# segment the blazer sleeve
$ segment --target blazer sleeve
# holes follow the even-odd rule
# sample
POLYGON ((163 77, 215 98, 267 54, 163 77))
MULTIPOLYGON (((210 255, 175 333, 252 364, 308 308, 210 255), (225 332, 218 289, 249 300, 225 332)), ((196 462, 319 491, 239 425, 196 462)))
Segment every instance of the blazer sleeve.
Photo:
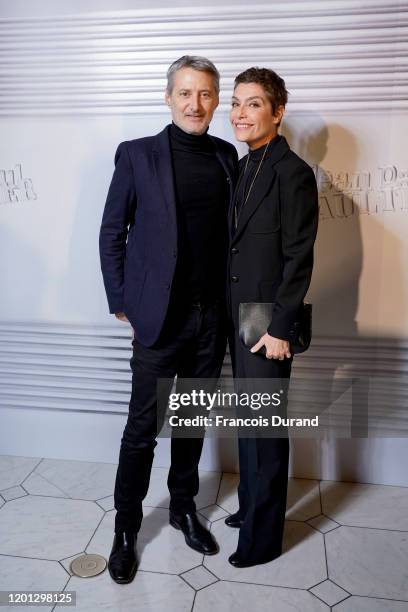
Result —
POLYGON ((282 280, 276 295, 272 321, 268 328, 268 333, 275 337, 290 340, 290 331, 296 319, 301 305, 307 292, 311 279, 313 264, 313 250, 318 224, 318 193, 315 177, 312 170, 305 162, 279 174, 280 186, 280 198, 281 232, 283 263, 282 280))
POLYGON ((110 313, 124 312, 124 266, 128 228, 134 213, 136 202, 135 188, 131 163, 126 141, 118 145, 115 157, 115 168, 108 192, 101 225, 99 239, 100 262, 110 313))

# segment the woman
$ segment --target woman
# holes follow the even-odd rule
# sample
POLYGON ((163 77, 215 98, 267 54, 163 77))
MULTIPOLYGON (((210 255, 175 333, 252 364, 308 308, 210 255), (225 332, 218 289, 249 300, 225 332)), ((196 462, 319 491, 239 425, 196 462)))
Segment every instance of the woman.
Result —
MULTIPOLYGON (((310 282, 313 263, 313 247, 317 231, 318 213, 317 187, 312 169, 290 149, 286 140, 278 132, 287 100, 287 93, 283 79, 270 69, 250 68, 235 78, 230 118, 237 140, 248 144, 249 152, 240 162, 240 173, 230 217, 232 237, 229 260, 229 299, 231 322, 230 348, 235 379, 269 379, 282 389, 281 381, 289 379, 292 360, 290 342, 292 330, 310 282), (274 303, 270 325, 251 349, 244 346, 239 336, 239 304, 248 302, 274 303)), ((238 490, 239 510, 225 520, 227 526, 240 528, 237 551, 228 559, 234 567, 247 567, 273 560, 281 554, 286 505, 289 451, 289 439, 285 437, 239 437, 240 482, 238 490)), ((257 389, 253 380, 250 388, 257 389)))

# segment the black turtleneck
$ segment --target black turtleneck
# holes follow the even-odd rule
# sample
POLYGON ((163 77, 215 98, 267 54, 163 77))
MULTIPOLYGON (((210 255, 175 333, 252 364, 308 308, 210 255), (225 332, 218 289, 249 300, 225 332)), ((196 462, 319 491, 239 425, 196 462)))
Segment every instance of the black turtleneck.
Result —
MULTIPOLYGON (((242 207, 248 194, 252 181, 258 168, 264 154, 267 144, 264 145, 253 150, 249 149, 248 153, 248 157, 246 156, 240 160, 240 172, 237 187, 234 198, 234 204, 239 216, 242 207), (248 159, 248 165, 246 163, 248 159)), ((270 157, 274 149, 283 136, 277 135, 270 142, 264 158, 264 161, 270 157)))
POLYGON ((198 136, 186 133, 173 123, 170 129, 170 140, 176 191, 178 238, 178 255, 176 272, 173 284, 173 297, 177 303, 201 302, 210 303, 219 298, 223 298, 225 277, 228 237, 227 215, 229 196, 229 186, 225 171, 216 156, 215 145, 207 133, 198 136))

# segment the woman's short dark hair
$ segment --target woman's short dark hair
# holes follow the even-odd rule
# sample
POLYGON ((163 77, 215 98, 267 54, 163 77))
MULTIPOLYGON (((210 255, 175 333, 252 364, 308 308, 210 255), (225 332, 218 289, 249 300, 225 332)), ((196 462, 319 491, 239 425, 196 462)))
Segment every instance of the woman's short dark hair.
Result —
POLYGON ((235 78, 234 85, 234 90, 241 83, 256 83, 262 86, 271 104, 273 115, 279 106, 286 106, 288 98, 288 92, 285 85, 285 81, 275 72, 271 69, 255 67, 251 67, 241 73, 235 78))

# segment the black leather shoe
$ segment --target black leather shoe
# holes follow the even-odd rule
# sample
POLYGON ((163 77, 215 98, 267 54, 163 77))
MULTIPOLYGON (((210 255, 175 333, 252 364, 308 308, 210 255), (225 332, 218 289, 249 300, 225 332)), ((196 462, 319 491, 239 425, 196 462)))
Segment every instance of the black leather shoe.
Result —
POLYGON ((113 580, 119 584, 125 584, 129 583, 133 580, 137 570, 137 565, 136 545, 137 535, 134 531, 115 532, 113 544, 108 563, 109 572, 113 580))
POLYGON ((227 526, 234 528, 240 528, 244 522, 239 512, 229 515, 224 521, 227 526))
POLYGON ((219 549, 218 545, 212 535, 198 520, 196 513, 191 512, 183 515, 175 515, 171 513, 169 522, 173 527, 182 531, 187 545, 198 552, 209 555, 217 553, 219 549))
POLYGON ((238 552, 234 552, 228 559, 230 564, 237 568, 245 568, 250 567, 261 564, 267 563, 275 559, 281 555, 277 555, 267 559, 254 561, 246 560, 240 556, 238 552))

